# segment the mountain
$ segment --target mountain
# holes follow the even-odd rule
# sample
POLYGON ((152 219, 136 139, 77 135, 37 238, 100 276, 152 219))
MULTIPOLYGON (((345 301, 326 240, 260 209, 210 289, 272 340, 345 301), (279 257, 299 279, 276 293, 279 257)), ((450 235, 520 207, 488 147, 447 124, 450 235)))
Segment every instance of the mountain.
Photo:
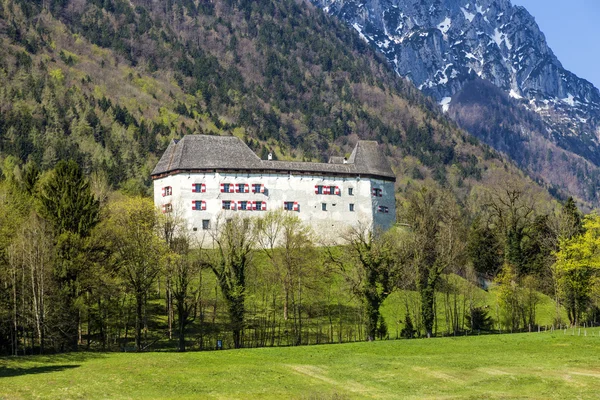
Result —
MULTIPOLYGON (((432 96, 463 127, 489 144, 505 152, 533 176, 545 180, 548 184, 563 188, 598 205, 600 150, 600 91, 589 82, 566 70, 551 50, 534 19, 525 8, 513 5, 507 0, 312 0, 316 4, 353 27, 363 39, 381 52, 396 72, 411 81, 426 94, 432 96), (463 93, 481 89, 481 80, 489 82, 507 95, 494 94, 492 98, 507 97, 502 115, 510 114, 509 120, 493 118, 501 125, 478 128, 464 120, 480 119, 480 115, 464 116, 468 110, 474 111, 472 100, 467 106, 461 100, 474 97, 463 93), (552 166, 554 157, 548 157, 548 151, 555 153, 568 164, 569 173, 555 173, 552 166), (499 145, 498 141, 520 143, 518 150, 499 145), (490 130, 502 131, 501 138, 489 134, 490 130), (459 113, 463 118, 456 118, 459 113)), ((493 113, 494 104, 483 98, 479 106, 493 113)), ((494 90, 488 87, 484 91, 489 94, 494 90)))

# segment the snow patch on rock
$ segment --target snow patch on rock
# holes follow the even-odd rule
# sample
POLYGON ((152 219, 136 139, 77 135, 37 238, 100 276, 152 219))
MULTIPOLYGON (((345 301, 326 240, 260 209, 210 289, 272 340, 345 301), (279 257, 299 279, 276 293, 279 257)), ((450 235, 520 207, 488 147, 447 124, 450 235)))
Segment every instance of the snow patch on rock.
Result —
POLYGON ((465 18, 466 19, 470 22, 472 22, 475 16, 475 14, 469 12, 464 8, 462 7, 460 8, 465 18))
POLYGON ((441 23, 437 25, 437 29, 439 29, 442 33, 445 37, 447 33, 451 26, 451 19, 448 17, 446 17, 441 23))
POLYGON ((443 112, 447 112, 449 109, 450 104, 452 99, 450 98, 452 97, 444 97, 439 103, 442 107, 443 112))
POLYGON ((523 98, 518 92, 513 89, 511 89, 509 93, 509 96, 516 99, 521 99, 523 98))

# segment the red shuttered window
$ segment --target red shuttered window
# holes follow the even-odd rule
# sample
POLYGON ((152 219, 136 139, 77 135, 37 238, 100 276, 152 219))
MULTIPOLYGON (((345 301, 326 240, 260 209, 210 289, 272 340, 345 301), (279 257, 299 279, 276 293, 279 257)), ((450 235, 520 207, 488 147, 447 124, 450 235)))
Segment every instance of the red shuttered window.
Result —
POLYGON ((265 189, 264 184, 252 184, 252 193, 265 193, 265 189))
POLYGON ((254 201, 252 204, 252 209, 256 211, 265 211, 267 210, 266 206, 266 202, 262 201, 254 201))
POLYGON ((223 200, 222 203, 222 209, 225 210, 236 210, 237 208, 237 203, 234 201, 227 200, 223 200))
POLYGON ((192 210, 201 211, 205 211, 206 209, 206 201, 198 200, 193 200, 192 203, 192 210))
POLYGON ((332 195, 341 195, 341 191, 339 187, 337 186, 330 186, 316 185, 315 188, 315 194, 332 195))
POLYGON ((236 193, 249 193, 249 185, 244 183, 240 183, 242 184, 236 184, 236 193))
POLYGON ((291 201, 288 201, 284 202, 284 210, 289 211, 299 211, 299 206, 298 202, 291 201))
POLYGON ((192 184, 192 192, 195 193, 205 193, 206 191, 206 184, 202 183, 196 183, 192 184))
POLYGON ((221 193, 234 193, 234 185, 229 183, 221 183, 220 185, 220 189, 221 193))

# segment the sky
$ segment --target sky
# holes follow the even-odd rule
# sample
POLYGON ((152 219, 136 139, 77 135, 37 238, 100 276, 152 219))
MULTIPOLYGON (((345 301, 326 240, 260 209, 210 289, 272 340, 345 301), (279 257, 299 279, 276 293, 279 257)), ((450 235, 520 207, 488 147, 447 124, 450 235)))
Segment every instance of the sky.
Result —
POLYGON ((578 76, 591 82, 600 89, 600 0, 511 0, 512 4, 524 6, 535 19, 541 30, 545 35, 547 42, 564 67, 578 76))

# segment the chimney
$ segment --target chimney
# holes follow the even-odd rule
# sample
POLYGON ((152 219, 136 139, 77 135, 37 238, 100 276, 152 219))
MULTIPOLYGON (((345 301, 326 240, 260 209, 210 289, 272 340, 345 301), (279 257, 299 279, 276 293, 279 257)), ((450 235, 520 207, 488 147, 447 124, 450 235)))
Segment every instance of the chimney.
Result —
POLYGON ((272 155, 271 151, 269 154, 268 152, 268 160, 271 161, 273 156, 272 155))

